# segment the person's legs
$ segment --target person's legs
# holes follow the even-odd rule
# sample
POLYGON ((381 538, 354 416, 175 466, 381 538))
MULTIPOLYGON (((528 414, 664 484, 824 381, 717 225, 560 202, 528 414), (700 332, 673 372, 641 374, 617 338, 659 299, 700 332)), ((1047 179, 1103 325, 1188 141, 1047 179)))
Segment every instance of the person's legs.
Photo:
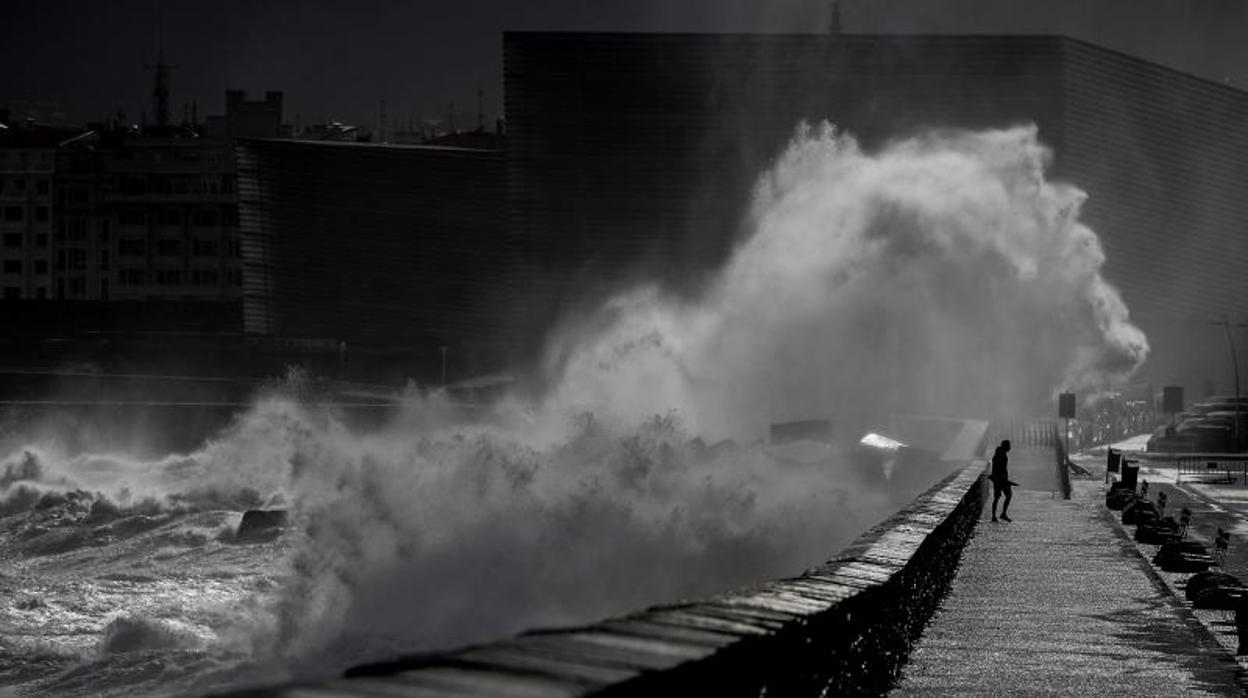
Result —
POLYGON ((1001 489, 1003 490, 1005 499, 1001 511, 1000 518, 1006 521, 1011 521, 1007 514, 1009 505, 1012 498, 1012 485, 1007 484, 1001 489))
POLYGON ((1001 497, 1002 493, 1001 487, 994 482, 993 487, 994 492, 991 510, 991 520, 996 523, 997 519, 997 506, 1001 497))

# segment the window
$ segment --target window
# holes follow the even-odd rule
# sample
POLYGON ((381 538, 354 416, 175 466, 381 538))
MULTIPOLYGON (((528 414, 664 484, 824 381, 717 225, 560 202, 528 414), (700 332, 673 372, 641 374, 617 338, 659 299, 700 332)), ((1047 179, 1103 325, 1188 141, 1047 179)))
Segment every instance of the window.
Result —
POLYGON ((20 222, 24 220, 24 208, 17 206, 9 206, 4 208, 4 220, 7 222, 20 222))
POLYGON ((140 256, 145 254, 145 240, 129 238, 121 238, 118 243, 118 250, 120 255, 138 255, 140 256))
POLYGON ((202 286, 213 286, 217 285, 219 276, 217 270, 193 270, 193 280, 194 284, 202 286))
POLYGON ((143 195, 146 191, 146 180, 144 177, 131 175, 126 177, 121 180, 119 188, 123 195, 143 195))
POLYGON ((78 218, 67 221, 67 226, 66 239, 73 241, 81 241, 87 239, 87 220, 78 218))
POLYGON ((21 295, 21 291, 20 287, 4 287, 4 297, 8 300, 13 300, 20 299, 21 295))
POLYGON ((36 290, 36 295, 37 299, 42 300, 46 300, 47 296, 47 289, 44 287, 38 287, 36 290))
POLYGON ((3 270, 5 274, 22 274, 22 260, 5 260, 3 263, 3 270))
POLYGON ((157 241, 157 254, 161 256, 176 256, 180 254, 181 250, 180 240, 172 239, 166 239, 157 241))
POLYGON ((234 208, 226 208, 223 213, 223 219, 224 225, 232 227, 238 227, 238 211, 234 208))
POLYGON ((36 191, 39 196, 48 196, 50 189, 50 184, 48 179, 39 179, 36 183, 36 191))
POLYGON ((144 268, 122 268, 119 273, 119 281, 122 286, 140 286, 144 284, 146 276, 144 268))
POLYGON ((180 225, 182 222, 182 214, 180 210, 174 209, 163 209, 159 212, 158 221, 159 225, 180 225))
POLYGON ((69 286, 70 296, 76 298, 84 297, 86 288, 85 278, 79 277, 69 278, 69 286))
POLYGON ((209 227, 219 225, 219 216, 217 211, 210 209, 200 209, 193 212, 193 225, 209 227))
POLYGON ((139 209, 125 209, 119 215, 119 223, 122 225, 146 225, 146 211, 139 209))
POLYGON ((46 275, 48 272, 48 260, 35 260, 35 271, 36 275, 46 275))
POLYGON ((233 238, 227 241, 227 256, 237 258, 239 255, 240 250, 239 239, 233 238))
POLYGON ((195 256, 214 257, 218 255, 218 246, 216 240, 194 240, 194 252, 195 256))
POLYGON ((101 220, 99 226, 99 238, 100 242, 107 242, 110 238, 110 221, 106 220, 101 220))
POLYGON ((88 190, 84 187, 70 187, 67 192, 67 202, 70 204, 86 204, 88 201, 88 190))
POLYGON ((108 279, 101 279, 100 284, 100 299, 105 301, 109 300, 110 291, 108 279))
POLYGON ((41 248, 48 248, 48 237, 49 237, 46 233, 36 234, 36 247, 41 248))
POLYGON ((156 280, 159 285, 170 286, 179 285, 181 281, 180 270, 174 269, 162 269, 156 271, 156 280))
POLYGON ((242 287, 242 274, 240 269, 234 269, 229 271, 229 275, 230 285, 234 287, 242 287))
POLYGON ((22 196, 26 191, 27 185, 26 180, 22 179, 17 179, 13 181, 15 193, 22 196))
POLYGON ((110 265, 109 254, 109 250, 102 250, 100 254, 100 270, 108 270, 110 265))
POLYGON ((35 218, 37 222, 48 222, 49 218, 49 208, 45 206, 39 206, 35 208, 35 218))
POLYGON ((20 248, 23 244, 23 233, 6 233, 3 237, 3 241, 4 247, 11 248, 20 248))
POLYGON ((68 262, 70 270, 81 270, 86 268, 86 250, 79 248, 73 248, 68 250, 68 262))

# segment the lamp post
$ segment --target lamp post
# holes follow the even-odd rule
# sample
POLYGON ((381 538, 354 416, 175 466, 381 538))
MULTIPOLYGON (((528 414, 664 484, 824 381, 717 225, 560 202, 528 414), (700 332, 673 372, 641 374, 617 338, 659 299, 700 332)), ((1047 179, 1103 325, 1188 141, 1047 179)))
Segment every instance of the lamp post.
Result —
POLYGON ((447 355, 449 347, 446 345, 440 345, 441 359, 441 385, 444 390, 446 386, 446 377, 447 355))
MULTIPOLYGON (((1224 313, 1221 321, 1207 323, 1214 325, 1220 325, 1224 328, 1231 357, 1235 383, 1235 421, 1233 431, 1236 449, 1240 446, 1240 382, 1237 357, 1228 316, 1224 313)), ((1237 327, 1246 327, 1246 325, 1237 325, 1237 327)))

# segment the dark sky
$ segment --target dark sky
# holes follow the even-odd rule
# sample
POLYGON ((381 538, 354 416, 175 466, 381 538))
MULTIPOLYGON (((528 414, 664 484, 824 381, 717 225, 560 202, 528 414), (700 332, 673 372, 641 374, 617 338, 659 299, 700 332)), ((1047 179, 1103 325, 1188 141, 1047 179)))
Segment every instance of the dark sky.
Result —
MULTIPOLYGON (((386 99, 391 120, 404 124, 410 116, 441 117, 453 101, 461 119, 475 119, 477 85, 484 89, 488 122, 501 110, 501 31, 508 30, 810 32, 826 28, 830 2, 821 0, 492 0, 431 2, 424 0, 165 0, 162 7, 166 59, 179 66, 173 77, 171 102, 178 117, 183 104, 197 99, 201 116, 223 111, 223 90, 240 87, 258 95, 268 88, 286 92, 286 121, 319 122, 329 119, 375 125, 379 100, 386 99)), ((1077 37, 1206 77, 1248 88, 1248 1, 1232 0, 842 0, 842 15, 846 33, 1055 33, 1077 37)), ((63 1, 7 3, 0 12, 0 105, 10 105, 19 114, 32 106, 47 114, 58 108, 72 124, 101 119, 123 106, 134 123, 150 105, 150 65, 155 52, 156 0, 63 1)))

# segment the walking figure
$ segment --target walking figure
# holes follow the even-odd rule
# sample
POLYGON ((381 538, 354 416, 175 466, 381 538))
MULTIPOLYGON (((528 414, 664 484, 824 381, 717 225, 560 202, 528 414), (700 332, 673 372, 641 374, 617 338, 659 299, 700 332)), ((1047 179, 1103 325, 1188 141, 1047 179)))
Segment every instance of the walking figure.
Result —
POLYGON ((1005 499, 1001 509, 1000 519, 1007 522, 1012 521, 1008 515, 1008 508, 1012 498, 1012 486, 1018 485, 1008 478, 1008 453, 1012 447, 1008 439, 1002 441, 1000 445, 996 448, 992 457, 992 467, 990 478, 993 484, 994 495, 992 505, 992 522, 998 522, 997 505, 1003 494, 1005 499))

